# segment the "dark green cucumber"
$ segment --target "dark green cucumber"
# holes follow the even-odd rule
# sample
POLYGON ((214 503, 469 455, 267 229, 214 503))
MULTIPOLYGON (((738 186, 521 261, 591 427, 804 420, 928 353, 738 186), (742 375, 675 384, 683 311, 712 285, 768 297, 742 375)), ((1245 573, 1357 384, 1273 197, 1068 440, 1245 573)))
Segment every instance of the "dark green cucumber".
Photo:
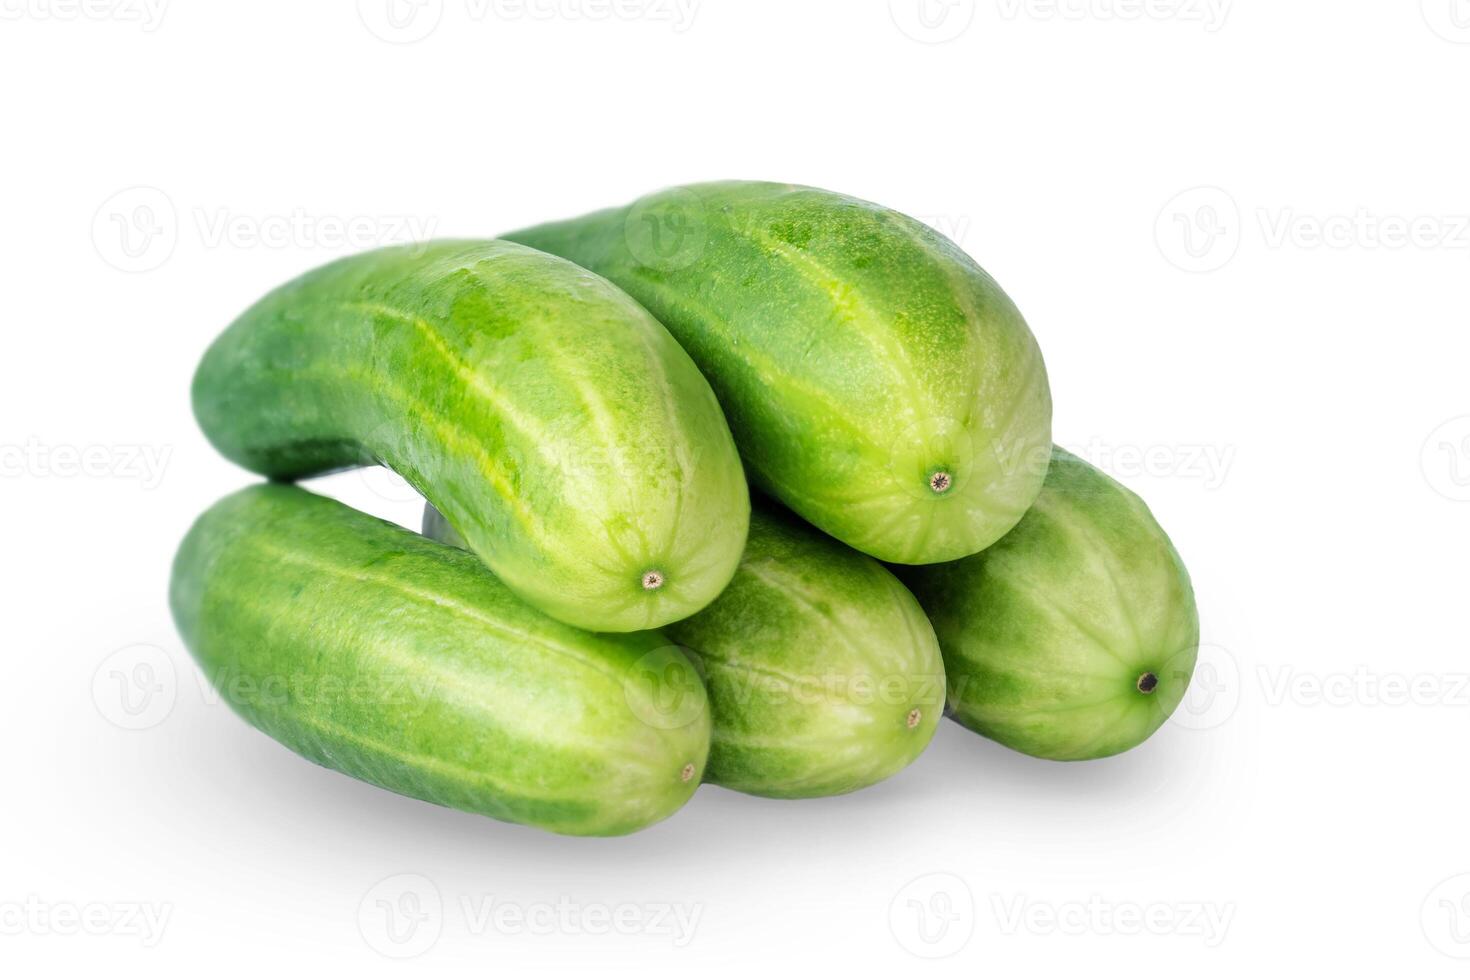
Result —
POLYGON ((738 564, 748 521, 748 494, 738 457, 714 395, 685 352, 645 310, 610 283, 568 262, 508 242, 445 242, 367 252, 317 269, 269 294, 239 318, 207 351, 194 381, 194 409, 207 436, 227 457, 263 475, 292 479, 350 465, 380 462, 396 470, 455 521, 475 551, 517 595, 562 621, 595 630, 623 631, 656 626, 691 615, 719 594, 738 564))
POLYGON ((953 563, 899 570, 932 620, 945 658, 951 714, 965 726, 1021 752, 1049 759, 1082 760, 1117 754, 1145 741, 1181 703, 1193 672, 1199 641, 1199 623, 1191 581, 1175 549, 1142 500, 1091 465, 1057 447, 1044 488, 1026 517, 1005 538, 982 554, 953 563))
POLYGON ((184 641, 221 695, 249 723, 308 759, 406 796, 566 834, 608 835, 632 832, 669 816, 691 796, 705 765, 709 739, 708 707, 693 665, 658 632, 593 635, 553 620, 520 601, 469 552, 448 547, 294 487, 266 484, 224 498, 200 518, 182 544, 173 568, 171 606, 184 641))
POLYGON ((1050 450, 1051 397, 1040 351, 1020 313, 999 286, 955 244, 916 220, 867 202, 817 189, 765 183, 729 182, 674 188, 620 208, 513 233, 505 237, 570 259, 616 282, 658 317, 688 351, 716 389, 753 480, 816 526, 861 551, 894 563, 929 563, 960 558, 989 546, 1018 522, 1041 487, 1050 450))
MULTIPOLYGON (((713 734, 705 780, 750 794, 786 798, 828 796, 857 790, 891 776, 916 759, 933 737, 945 700, 944 667, 933 630, 913 596, 883 566, 777 511, 755 508, 745 554, 731 584, 714 603, 690 619, 666 627, 663 632, 689 651, 701 668, 712 708, 713 734)), ((462 540, 431 506, 425 513, 425 534, 462 547, 462 540)))

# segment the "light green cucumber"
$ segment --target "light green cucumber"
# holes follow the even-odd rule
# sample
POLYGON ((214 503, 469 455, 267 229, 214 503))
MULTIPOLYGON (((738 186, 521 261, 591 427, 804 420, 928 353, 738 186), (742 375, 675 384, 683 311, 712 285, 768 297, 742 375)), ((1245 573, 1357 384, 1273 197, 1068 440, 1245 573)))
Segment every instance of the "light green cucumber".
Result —
POLYGON ((808 521, 860 551, 891 562, 922 564, 966 557, 992 544, 1019 521, 1041 487, 1050 451, 1051 396, 1041 353, 1022 316, 997 283, 955 244, 915 219, 855 198, 807 187, 755 182, 725 182, 673 188, 619 208, 512 233, 505 237, 568 258, 616 282, 658 317, 692 356, 716 390, 752 479, 808 521))
MULTIPOLYGON (((715 602, 690 619, 665 627, 664 632, 689 652, 702 671, 712 710, 713 733, 706 781, 751 794, 784 798, 828 796, 858 790, 893 775, 918 757, 931 740, 945 704, 944 667, 933 630, 913 596, 883 566, 773 509, 754 509, 746 551, 731 583, 715 602)), ((431 506, 425 513, 425 534, 462 547, 462 540, 431 506)))
POLYGON ((260 474, 287 480, 352 465, 380 462, 394 469, 451 518, 486 564, 515 594, 560 620, 592 630, 623 631, 653 627, 688 616, 712 600, 734 574, 747 529, 749 502, 739 459, 714 395, 686 353, 644 309, 606 280, 564 261, 509 242, 442 242, 369 251, 319 268, 269 294, 242 315, 208 350, 193 381, 194 410, 207 436, 227 457, 260 474))
POLYGON ((1173 545, 1140 498, 1086 462, 1057 447, 1044 488, 1026 517, 1005 538, 982 554, 953 563, 900 570, 933 622, 943 652, 948 680, 950 713, 964 725, 1020 752, 1055 760, 1093 759, 1120 753, 1146 740, 1181 703, 1194 669, 1199 641, 1199 622, 1190 578, 1173 545))
POLYGON ((294 487, 264 484, 229 496, 205 513, 189 532, 174 562, 170 604, 183 639, 216 689, 246 721, 307 759, 401 794, 471 812, 567 834, 612 835, 634 831, 668 817, 692 795, 705 765, 709 739, 709 711, 695 668, 660 632, 593 635, 553 620, 520 601, 474 557, 294 487))

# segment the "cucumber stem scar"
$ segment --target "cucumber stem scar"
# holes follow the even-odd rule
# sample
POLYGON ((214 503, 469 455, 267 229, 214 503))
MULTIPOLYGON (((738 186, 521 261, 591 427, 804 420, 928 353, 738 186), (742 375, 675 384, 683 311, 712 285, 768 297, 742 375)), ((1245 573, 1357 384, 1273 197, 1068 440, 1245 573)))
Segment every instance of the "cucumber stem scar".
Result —
POLYGON ((1146 672, 1137 679, 1137 688, 1141 693, 1148 694, 1153 692, 1157 688, 1158 678, 1151 672, 1146 672))
POLYGON ((952 477, 950 473, 940 470, 933 473, 929 476, 928 484, 931 490, 938 494, 943 494, 952 486, 952 477))
POLYGON ((681 771, 681 781, 688 782, 693 776, 695 772, 695 767, 693 763, 687 763, 681 771))
POLYGON ((920 722, 922 718, 922 713, 920 709, 914 708, 908 714, 906 720, 907 728, 914 729, 920 722))
POLYGON ((651 591, 656 590, 662 587, 665 581, 664 575, 659 570, 649 570, 642 575, 641 582, 643 589, 651 591))

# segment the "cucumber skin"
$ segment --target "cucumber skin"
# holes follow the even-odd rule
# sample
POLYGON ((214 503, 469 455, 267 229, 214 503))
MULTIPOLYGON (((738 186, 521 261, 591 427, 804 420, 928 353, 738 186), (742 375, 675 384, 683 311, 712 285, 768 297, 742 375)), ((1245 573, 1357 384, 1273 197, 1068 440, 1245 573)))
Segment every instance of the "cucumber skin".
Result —
POLYGON ((753 482, 816 526, 860 551, 891 562, 922 564, 961 558, 989 546, 1015 525, 1040 489, 1050 452, 1051 399, 1041 352, 1023 318, 999 286, 955 244, 914 219, 864 201, 812 188, 753 182, 726 182, 673 188, 624 207, 511 233, 505 237, 570 259, 614 281, 657 316, 690 354, 717 391, 753 482), (953 476, 948 491, 937 495, 927 481, 940 470, 953 476))
POLYGON ((1057 447, 1044 488, 1030 512, 1008 536, 982 554, 953 563, 899 570, 929 615, 943 650, 949 685, 949 711, 961 724, 1016 750, 1043 758, 1068 761, 1108 757, 1138 745, 1155 732, 1182 701, 1196 663, 1200 625, 1191 580, 1171 542, 1141 499, 1096 468, 1057 447), (1154 673, 1158 687, 1145 695, 1136 686, 1143 673, 1154 673))
POLYGON ((702 700, 673 726, 634 708, 640 670, 697 683, 693 666, 658 632, 595 635, 558 623, 521 602, 470 553, 444 546, 295 487, 265 484, 228 496, 200 517, 181 545, 172 570, 171 603, 180 634, 211 682, 246 721, 309 760, 412 798, 565 834, 610 836, 632 832, 668 817, 691 797, 708 754, 709 714, 702 700))
MULTIPOLYGON (((687 651, 702 671, 712 710, 712 742, 704 780, 738 791, 774 798, 807 798, 844 794, 878 783, 912 763, 931 742, 945 705, 945 669, 934 632, 915 598, 880 563, 816 532, 776 508, 754 508, 745 554, 732 582, 716 601, 694 616, 662 631, 687 651), (912 728, 910 712, 919 712, 912 728)), ((462 539, 431 506, 423 517, 425 535, 461 547, 462 539)))
POLYGON ((739 559, 748 521, 748 491, 730 433, 711 389, 679 346, 646 311, 610 283, 565 261, 506 242, 444 242, 376 250, 329 264, 273 291, 235 321, 204 355, 193 384, 194 410, 207 437, 230 459, 260 474, 284 480, 375 461, 391 466, 448 515, 489 567, 519 596, 555 618, 589 629, 618 632, 653 627, 688 616, 712 600, 727 583, 739 559), (662 588, 644 589, 641 579, 651 569, 663 574, 662 588))

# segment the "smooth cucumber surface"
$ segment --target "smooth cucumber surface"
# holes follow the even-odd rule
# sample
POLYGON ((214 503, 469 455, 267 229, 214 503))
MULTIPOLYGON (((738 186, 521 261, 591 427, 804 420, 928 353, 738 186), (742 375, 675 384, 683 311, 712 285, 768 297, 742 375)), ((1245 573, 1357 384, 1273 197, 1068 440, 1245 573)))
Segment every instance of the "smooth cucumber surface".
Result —
POLYGON ((950 713, 963 725, 1019 751, 1051 760, 1082 760, 1114 755, 1147 740, 1181 703, 1194 669, 1199 641, 1199 621, 1190 577, 1169 539, 1140 498, 1086 462, 1057 447, 1044 488, 1029 513, 1010 534, 982 554, 953 563, 899 570, 929 615, 943 651, 948 681, 950 713))
POLYGON ((228 496, 198 519, 176 555, 170 601, 181 635, 212 684, 246 721, 307 759, 398 793, 462 810, 567 834, 610 835, 634 831, 668 817, 692 795, 706 762, 710 714, 694 666, 659 632, 594 635, 560 623, 526 605, 494 578, 474 555, 427 539, 295 487, 265 484, 228 496))
POLYGON ((607 281, 564 260, 507 242, 444 241, 368 252, 324 266, 272 292, 239 317, 206 352, 193 383, 194 410, 207 436, 227 457, 260 474, 288 480, 348 466, 379 462, 397 471, 451 519, 482 559, 515 594, 560 620, 592 630, 624 631, 654 627, 690 615, 713 599, 732 576, 744 543, 750 503, 741 465, 714 393, 687 355, 647 311, 607 281))
POLYGON ((1022 316, 997 283, 956 245, 920 222, 869 202, 813 188, 757 182, 725 182, 673 188, 624 207, 511 233, 505 237, 570 259, 616 282, 658 317, 693 357, 718 394, 753 481, 816 526, 860 551, 891 562, 921 564, 957 559, 990 546, 1018 522, 1040 489, 1050 451, 1051 398, 1040 349, 1022 316))
MULTIPOLYGON (((780 798, 829 796, 857 790, 891 776, 916 759, 932 739, 945 703, 944 666, 934 632, 915 598, 880 564, 772 509, 755 507, 745 554, 731 583, 716 601, 692 618, 666 627, 662 631, 691 654, 701 669, 711 705, 713 732, 705 780, 742 792, 780 798)), ((450 543, 463 541, 431 507, 425 513, 425 534, 450 543)))

